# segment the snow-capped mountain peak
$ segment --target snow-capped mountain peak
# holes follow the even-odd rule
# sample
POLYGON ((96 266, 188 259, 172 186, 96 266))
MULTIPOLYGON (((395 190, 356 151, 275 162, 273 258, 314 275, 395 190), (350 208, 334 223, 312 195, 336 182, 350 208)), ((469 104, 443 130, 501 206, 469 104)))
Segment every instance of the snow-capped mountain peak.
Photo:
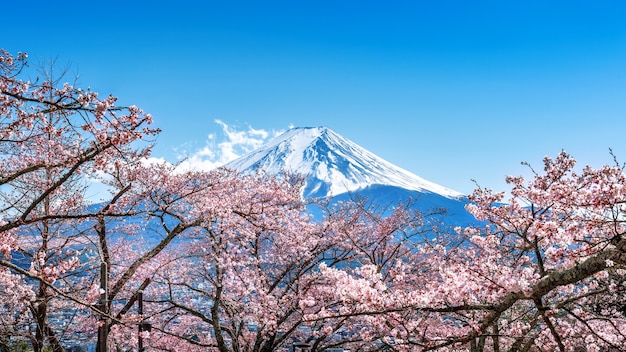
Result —
POLYGON ((304 191, 305 196, 321 197, 334 196, 344 193, 356 191, 374 185, 384 185, 395 186, 410 190, 435 193, 448 198, 459 198, 462 194, 424 179, 386 161, 326 127, 301 127, 288 130, 262 147, 229 163, 224 166, 246 173, 260 169, 270 174, 277 174, 281 172, 294 172, 307 177, 307 184, 304 191))

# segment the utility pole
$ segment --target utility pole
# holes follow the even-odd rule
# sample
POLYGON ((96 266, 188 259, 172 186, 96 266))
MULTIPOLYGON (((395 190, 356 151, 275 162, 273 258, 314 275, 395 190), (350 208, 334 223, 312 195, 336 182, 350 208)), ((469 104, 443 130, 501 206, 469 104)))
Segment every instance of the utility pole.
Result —
POLYGON ((108 311, 108 274, 107 265, 104 261, 101 262, 100 279, 100 296, 97 308, 101 311, 100 318, 101 323, 98 329, 98 337, 97 341, 96 352, 107 352, 107 342, 108 336, 109 318, 107 317, 108 311))
POLYGON ((137 293, 138 297, 138 313, 141 320, 138 329, 139 334, 138 339, 138 352, 144 352, 145 350, 143 343, 143 339, 142 332, 147 330, 147 332, 151 331, 151 324, 148 322, 146 322, 143 316, 143 290, 139 290, 137 293))
POLYGON ((138 313, 141 320, 138 329, 139 334, 138 337, 138 352, 144 352, 143 339, 142 335, 143 329, 144 320, 143 317, 143 290, 139 290, 141 291, 138 291, 138 313))
POLYGON ((293 345, 293 352, 310 352, 311 348, 311 345, 307 343, 301 342, 294 342, 293 345))

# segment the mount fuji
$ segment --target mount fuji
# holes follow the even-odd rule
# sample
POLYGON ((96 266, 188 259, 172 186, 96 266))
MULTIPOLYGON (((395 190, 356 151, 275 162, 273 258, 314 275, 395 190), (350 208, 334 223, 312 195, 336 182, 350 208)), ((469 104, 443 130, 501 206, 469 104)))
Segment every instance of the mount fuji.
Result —
POLYGON ((307 178, 302 196, 316 198, 332 197, 333 201, 348 200, 355 197, 364 197, 380 204, 393 204, 410 199, 415 200, 415 206, 421 210, 446 209, 447 215, 443 220, 448 224, 463 225, 475 222, 474 218, 464 208, 468 201, 463 194, 429 181, 390 163, 326 127, 301 127, 290 129, 264 146, 223 166, 246 174, 261 171, 271 175, 277 175, 284 172, 297 173, 307 178))

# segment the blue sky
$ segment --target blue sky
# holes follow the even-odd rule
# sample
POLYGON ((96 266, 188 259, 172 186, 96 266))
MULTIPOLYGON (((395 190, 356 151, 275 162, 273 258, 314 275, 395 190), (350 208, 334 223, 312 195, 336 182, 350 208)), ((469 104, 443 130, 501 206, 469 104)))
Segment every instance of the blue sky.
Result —
POLYGON ((464 193, 472 192, 474 179, 482 186, 505 191, 504 175, 530 174, 521 160, 540 168, 543 156, 554 156, 564 148, 582 163, 597 166, 613 162, 608 149, 612 148, 621 161, 626 161, 626 3, 619 1, 296 1, 188 1, 164 2, 142 1, 67 1, 6 2, 0 5, 4 28, 0 46, 12 52, 28 51, 32 66, 55 59, 58 67, 68 67, 72 75, 79 74, 79 86, 88 86, 103 95, 118 95, 121 104, 135 104, 153 115, 156 124, 163 129, 153 155, 175 162, 182 154, 211 166, 226 160, 293 126, 327 126, 379 156, 426 179, 464 193))

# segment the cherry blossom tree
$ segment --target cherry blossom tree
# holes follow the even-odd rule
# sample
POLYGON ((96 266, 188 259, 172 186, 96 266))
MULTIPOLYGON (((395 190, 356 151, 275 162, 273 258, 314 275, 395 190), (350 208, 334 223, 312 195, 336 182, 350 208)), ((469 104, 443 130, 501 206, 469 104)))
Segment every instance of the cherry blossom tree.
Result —
MULTIPOLYGON (((184 241, 168 252, 166 263, 153 278, 147 291, 148 309, 152 323, 151 347, 168 350, 175 346, 189 350, 270 350, 287 343, 301 321, 298 296, 307 290, 308 282, 301 277, 313 269, 321 259, 320 255, 333 243, 333 239, 324 237, 319 225, 303 214, 305 204, 301 198, 302 180, 295 178, 276 179, 266 176, 243 176, 228 170, 218 170, 210 173, 196 175, 195 183, 207 186, 176 206, 168 209, 171 226, 177 226, 193 218, 196 226, 183 237, 184 241), (279 330, 284 327, 291 332, 279 335, 279 330)), ((160 204, 164 199, 180 192, 157 196, 160 204)))
MULTIPOLYGON (((203 219, 183 237, 185 241, 168 250, 146 290, 146 311, 152 324, 149 341, 151 348, 163 350, 182 349, 190 351, 270 351, 290 349, 294 342, 306 342, 317 350, 367 345, 353 321, 337 314, 336 319, 306 320, 307 312, 324 310, 335 311, 342 301, 325 302, 315 298, 328 289, 328 280, 318 269, 320 265, 333 268, 347 268, 356 264, 387 268, 387 262, 404 257, 410 247, 404 246, 423 234, 424 217, 400 203, 388 217, 368 206, 363 202, 351 202, 327 208, 322 219, 312 219, 301 196, 302 180, 296 177, 277 178, 264 175, 243 176, 224 170, 213 173, 195 175, 200 184, 213 185, 185 199, 177 216, 174 207, 169 208, 172 224, 180 224, 191 219, 203 219)), ((136 330, 120 325, 119 340, 134 341, 132 337, 136 330)))
POLYGON ((150 148, 150 140, 159 131, 150 127, 151 117, 136 107, 116 107, 116 97, 99 98, 97 93, 79 88, 49 76, 27 80, 23 78, 29 74, 26 54, 13 55, 0 49, 0 200, 0 275, 3 289, 11 289, 10 294, 3 295, 2 307, 7 311, 2 340, 21 334, 28 337, 35 351, 42 351, 47 344, 55 351, 64 350, 58 338, 60 325, 51 324, 50 311, 68 310, 63 305, 68 302, 80 302, 80 290, 70 277, 78 275, 81 265, 81 249, 87 240, 84 224, 97 215, 85 198, 87 184, 99 178, 109 165, 135 162, 148 155, 150 148), (136 143, 143 140, 149 142, 142 147, 136 143))
MULTIPOLYGON (((109 204, 101 209, 100 220, 96 227, 98 235, 98 261, 105 280, 94 286, 92 292, 100 292, 99 304, 104 314, 100 317, 98 340, 98 350, 106 350, 107 345, 115 348, 136 346, 138 338, 136 332, 140 317, 130 309, 137 304, 138 293, 147 289, 158 273, 166 266, 177 260, 175 249, 167 248, 173 243, 179 246, 193 238, 205 219, 205 215, 197 205, 206 202, 215 202, 211 198, 223 187, 232 188, 238 177, 236 173, 219 171, 209 172, 177 172, 174 165, 166 164, 139 165, 119 171, 110 183, 120 190, 109 204), (120 221, 106 221, 120 219, 121 214, 128 215, 120 221)), ((98 296, 93 294, 90 298, 94 299, 98 296)))
MULTIPOLYGON (((619 165, 575 170, 575 159, 563 152, 554 159, 545 158, 543 173, 537 173, 530 182, 521 177, 510 177, 506 180, 512 185, 511 198, 503 204, 503 194, 479 187, 470 197, 469 211, 486 224, 457 230, 459 237, 452 241, 444 236, 422 242, 410 265, 392 265, 393 276, 386 280, 379 267, 358 267, 354 274, 337 268, 321 268, 330 285, 324 299, 344 300, 344 314, 376 319, 385 323, 369 326, 366 334, 383 337, 378 342, 398 350, 545 351, 590 351, 623 350, 626 345, 625 274, 626 245, 625 230, 626 176, 619 165)), ((307 318, 313 320, 333 318, 334 312, 313 312, 307 318)))

